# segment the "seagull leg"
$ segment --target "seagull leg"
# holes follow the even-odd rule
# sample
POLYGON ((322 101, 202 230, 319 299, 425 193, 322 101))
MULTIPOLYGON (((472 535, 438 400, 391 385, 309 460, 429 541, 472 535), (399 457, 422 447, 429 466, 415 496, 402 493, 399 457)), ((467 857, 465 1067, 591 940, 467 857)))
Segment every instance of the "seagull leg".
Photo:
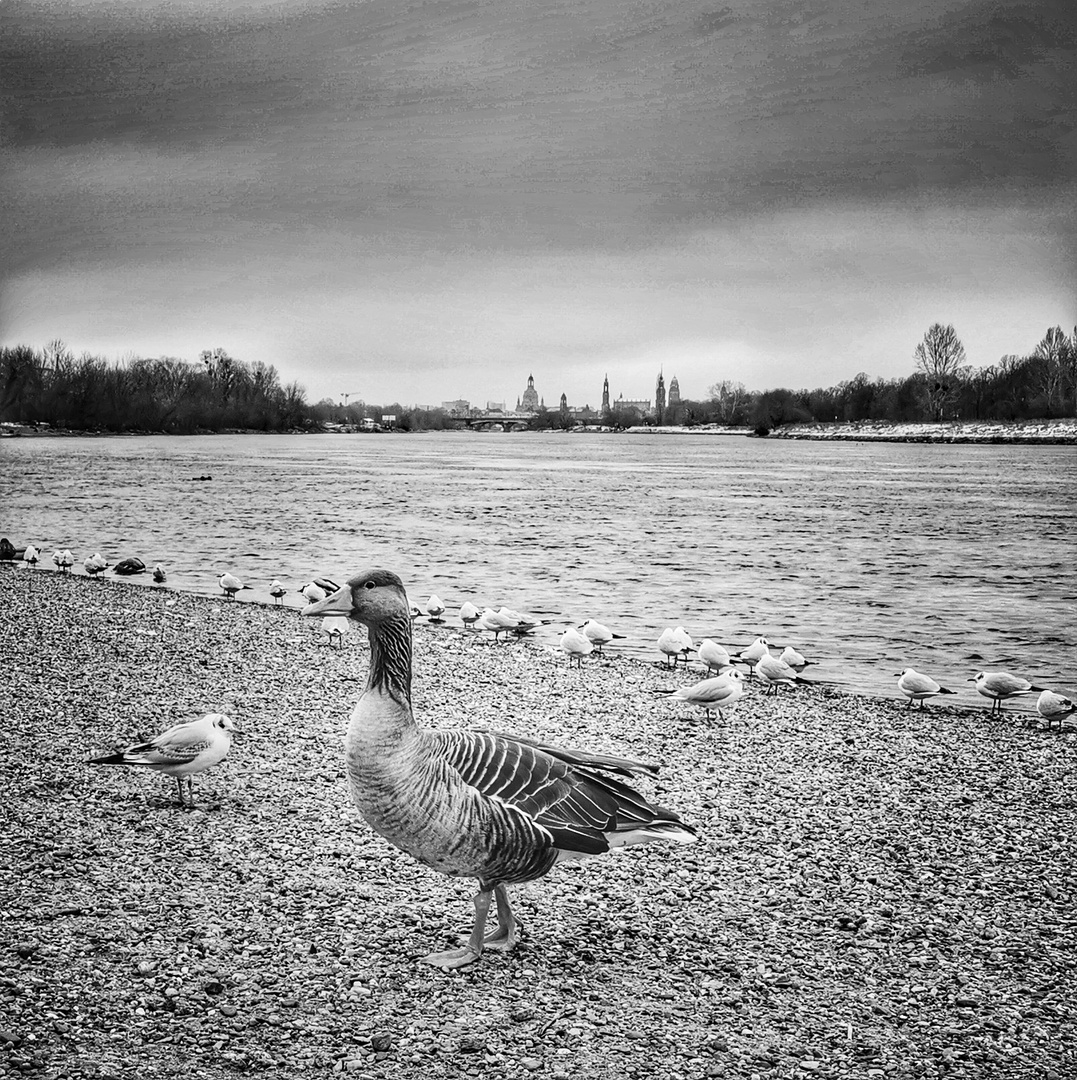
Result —
MULTIPOLYGON (((458 968, 474 962, 480 958, 485 944, 484 932, 493 891, 480 889, 474 896, 475 920, 472 932, 467 943, 463 948, 430 954, 422 958, 422 962, 444 968, 458 968)), ((500 898, 498 904, 500 916, 500 898)))

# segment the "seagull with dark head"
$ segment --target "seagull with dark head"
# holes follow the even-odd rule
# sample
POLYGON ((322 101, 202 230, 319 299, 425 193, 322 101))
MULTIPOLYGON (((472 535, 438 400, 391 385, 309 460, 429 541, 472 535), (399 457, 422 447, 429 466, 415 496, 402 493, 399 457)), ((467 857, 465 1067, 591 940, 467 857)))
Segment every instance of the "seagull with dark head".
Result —
POLYGON ((352 712, 346 740, 346 769, 352 800, 375 832, 425 865, 449 876, 478 879, 473 930, 463 947, 425 956, 426 963, 452 969, 475 962, 487 948, 511 949, 516 941, 516 924, 507 888, 543 877, 559 862, 604 854, 614 848, 663 840, 690 844, 697 834, 673 812, 650 803, 619 777, 657 773, 657 767, 604 754, 555 747, 519 736, 487 731, 437 730, 418 727, 412 710, 412 627, 407 596, 401 580, 388 570, 372 569, 353 577, 339 592, 303 609, 307 616, 346 615, 369 628, 370 656, 366 687, 352 712), (485 928, 492 901, 496 901, 498 928, 487 936, 485 928))

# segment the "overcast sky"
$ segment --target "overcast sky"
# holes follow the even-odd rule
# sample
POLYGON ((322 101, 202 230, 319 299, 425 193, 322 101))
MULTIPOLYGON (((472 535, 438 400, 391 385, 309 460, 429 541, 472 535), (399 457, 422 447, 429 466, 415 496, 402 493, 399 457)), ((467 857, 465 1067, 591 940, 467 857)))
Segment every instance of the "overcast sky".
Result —
POLYGON ((452 398, 516 401, 531 372, 546 403, 599 404, 605 373, 614 397, 651 397, 660 368, 693 398, 726 377, 755 388, 828 386, 856 375, 899 377, 913 370, 913 349, 931 322, 953 323, 976 367, 1031 350, 1049 326, 1077 324, 1077 4, 1070 0, 652 0, 357 0, 231 3, 226 0, 0 0, 0 343, 39 346, 59 337, 79 354, 197 357, 205 347, 268 363, 307 388, 308 397, 429 404, 452 398))

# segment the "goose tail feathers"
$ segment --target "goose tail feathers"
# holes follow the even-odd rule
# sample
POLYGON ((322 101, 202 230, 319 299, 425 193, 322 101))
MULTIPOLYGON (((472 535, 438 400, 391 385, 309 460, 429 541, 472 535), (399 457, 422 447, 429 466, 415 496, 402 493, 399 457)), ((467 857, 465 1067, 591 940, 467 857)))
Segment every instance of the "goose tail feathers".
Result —
POLYGON ((639 762, 610 755, 589 751, 578 750, 555 746, 515 734, 508 734, 488 729, 475 728, 474 730, 499 738, 503 738, 532 747, 569 765, 586 769, 601 769, 627 776, 642 774, 657 776, 660 768, 655 764, 639 762))

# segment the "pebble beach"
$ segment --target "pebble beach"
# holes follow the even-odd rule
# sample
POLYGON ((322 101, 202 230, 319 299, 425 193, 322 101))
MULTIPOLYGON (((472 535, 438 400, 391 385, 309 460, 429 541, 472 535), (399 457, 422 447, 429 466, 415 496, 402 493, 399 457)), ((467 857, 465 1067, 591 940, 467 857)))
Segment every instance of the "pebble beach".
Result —
POLYGON ((502 643, 460 627, 415 621, 414 709, 422 725, 486 727, 661 764, 661 778, 637 786, 699 829, 694 846, 652 845, 557 869, 514 893, 523 935, 516 951, 449 973, 416 962, 470 930, 474 884, 436 876, 375 836, 348 803, 342 736, 366 672, 365 632, 353 627, 337 649, 294 609, 219 600, 140 584, 0 566, 0 622, 7 706, 1 730, 0 1075, 63 1078, 292 1076, 551 1078, 959 1077, 1061 1080, 1077 1071, 1077 1025, 1070 1008, 1077 946, 1074 768, 1077 728, 1023 727, 1024 715, 930 702, 925 710, 808 685, 768 696, 752 685, 723 721, 660 698, 656 690, 694 683, 703 673, 618 656, 613 646, 574 669, 562 654, 525 637, 502 643), (195 810, 178 808, 173 780, 143 770, 93 767, 86 758, 213 710, 229 713, 240 731, 226 760, 194 781, 195 810))

